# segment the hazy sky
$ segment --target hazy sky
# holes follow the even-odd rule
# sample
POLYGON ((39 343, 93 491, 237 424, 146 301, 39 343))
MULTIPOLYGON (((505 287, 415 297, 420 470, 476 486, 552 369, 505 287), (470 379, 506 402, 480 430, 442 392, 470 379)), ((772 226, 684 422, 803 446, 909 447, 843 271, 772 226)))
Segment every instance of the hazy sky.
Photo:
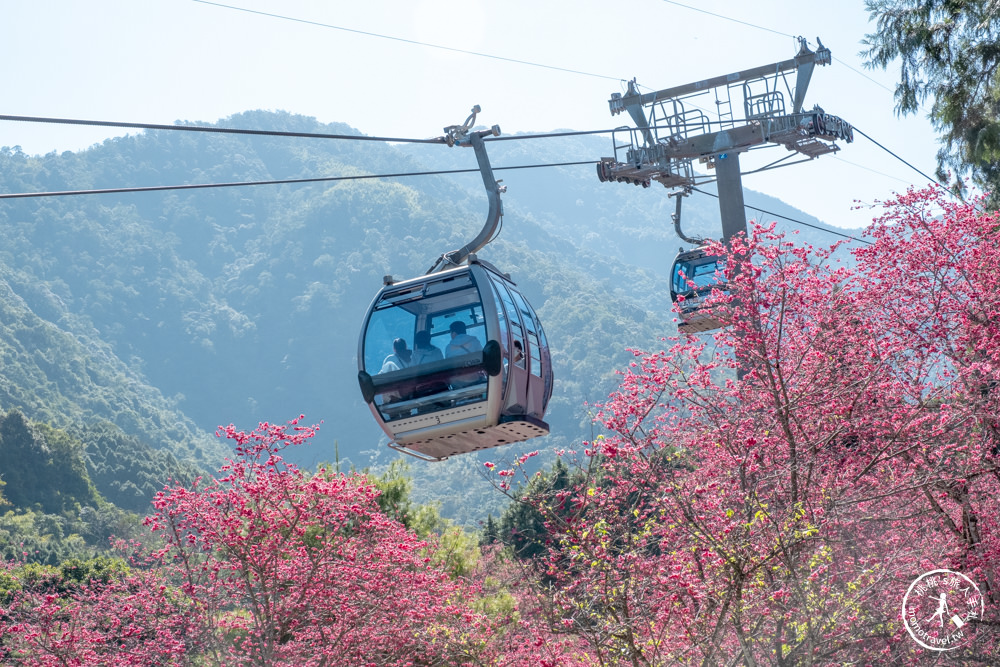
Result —
MULTIPOLYGON (((806 37, 814 49, 817 37, 832 51, 833 64, 816 69, 805 101, 849 122, 926 174, 933 175, 937 142, 926 119, 895 117, 892 91, 898 71, 866 71, 858 54, 864 34, 873 30, 862 3, 803 0, 715 0, 598 2, 594 0, 509 0, 489 3, 476 0, 234 0, 221 4, 189 0, 0 0, 2 114, 168 124, 179 120, 215 122, 248 109, 280 110, 314 117, 323 122, 344 122, 372 136, 423 138, 440 135, 443 126, 463 122, 473 104, 481 105, 480 124, 501 126, 503 133, 609 129, 625 124, 627 116, 610 116, 607 99, 635 77, 645 93, 791 58, 797 50, 796 34, 806 37)), ((775 196, 830 224, 846 227, 866 226, 873 212, 851 210, 855 200, 867 204, 928 180, 860 135, 837 154, 743 179, 745 187, 775 196)), ((19 146, 29 154, 81 149, 125 131, 0 121, 0 146, 19 146)), ((746 157, 744 169, 785 157, 785 148, 773 147, 746 157)))

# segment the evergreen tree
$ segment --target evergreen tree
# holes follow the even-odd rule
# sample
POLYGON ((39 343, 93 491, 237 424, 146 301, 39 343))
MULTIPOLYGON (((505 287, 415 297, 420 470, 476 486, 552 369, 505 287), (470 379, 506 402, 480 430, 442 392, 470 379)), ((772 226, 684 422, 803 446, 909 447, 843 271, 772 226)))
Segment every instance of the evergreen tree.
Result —
POLYGON ((976 184, 992 194, 986 204, 995 211, 1000 205, 1000 105, 1000 6, 992 0, 866 0, 866 8, 879 30, 865 37, 867 65, 884 69, 898 59, 900 63, 900 78, 895 91, 897 113, 904 115, 916 113, 929 98, 932 103, 928 116, 941 135, 942 146, 938 153, 938 178, 946 183, 950 170, 956 177, 952 187, 957 191, 964 189, 959 176, 969 174, 976 184))
MULTIPOLYGON (((548 551, 549 532, 541 506, 551 511, 553 517, 567 518, 573 510, 565 505, 565 491, 573 486, 578 480, 572 476, 569 469, 561 459, 557 459, 550 470, 545 474, 534 477, 521 491, 507 507, 500 518, 499 528, 494 524, 492 530, 499 536, 499 540, 509 547, 519 559, 532 559, 546 555, 548 551)), ((490 528, 489 521, 486 528, 490 528)))

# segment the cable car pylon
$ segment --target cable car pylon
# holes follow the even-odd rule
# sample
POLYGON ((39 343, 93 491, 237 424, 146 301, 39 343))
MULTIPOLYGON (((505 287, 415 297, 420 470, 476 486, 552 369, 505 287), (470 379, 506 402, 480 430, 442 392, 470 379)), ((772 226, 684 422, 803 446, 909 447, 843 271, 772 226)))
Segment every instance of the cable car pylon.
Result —
POLYGON ((428 461, 441 461, 451 456, 522 441, 549 433, 549 426, 543 419, 554 385, 549 344, 536 314, 508 275, 475 255, 493 239, 503 213, 500 196, 505 189, 494 178, 483 138, 500 135, 499 126, 473 132, 478 104, 463 124, 444 128, 443 144, 474 147, 489 204, 486 222, 477 235, 461 248, 443 253, 423 276, 398 282, 387 275, 365 318, 358 347, 358 378, 362 395, 377 423, 389 438, 389 447, 428 461))
MULTIPOLYGON (((814 53, 800 36, 799 52, 791 59, 646 94, 640 94, 635 80, 629 82, 626 94, 614 93, 608 102, 612 116, 626 111, 636 126, 618 128, 612 134, 614 157, 602 157, 596 168, 601 182, 621 182, 648 187, 654 180, 669 188, 688 192, 697 182, 693 167, 695 160, 716 172, 723 245, 730 247, 732 239, 747 232, 739 154, 759 145, 780 145, 809 159, 841 150, 835 141, 853 142, 852 125, 815 105, 811 111, 803 111, 805 95, 816 65, 828 65, 832 55, 817 37, 818 48, 814 53), (691 100, 713 92, 720 119, 712 122, 691 100), (734 97, 742 99, 743 119, 733 118, 734 97), (793 90, 786 77, 793 72, 796 76, 793 90), (791 96, 791 109, 786 109, 785 92, 791 96)), ((712 289, 726 289, 720 256, 713 256, 702 242, 698 248, 678 253, 671 270, 671 296, 680 313, 679 332, 701 332, 719 328, 723 324, 701 312, 705 297, 712 289)), ((675 226, 681 239, 679 223, 680 196, 675 226)))

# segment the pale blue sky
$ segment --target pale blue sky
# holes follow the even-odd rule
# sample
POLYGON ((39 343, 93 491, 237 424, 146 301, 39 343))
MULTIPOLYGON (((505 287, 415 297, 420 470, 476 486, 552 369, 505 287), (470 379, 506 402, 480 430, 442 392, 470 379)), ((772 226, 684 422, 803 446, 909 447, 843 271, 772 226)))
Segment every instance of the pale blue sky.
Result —
MULTIPOLYGON (((795 34, 822 41, 832 51, 834 62, 815 71, 806 101, 848 121, 929 175, 933 173, 937 141, 924 118, 897 119, 892 96, 896 72, 865 71, 858 56, 864 34, 872 30, 862 2, 691 0, 635 0, 615 3, 592 0, 509 0, 497 3, 474 0, 363 0, 232 0, 223 4, 298 20, 289 20, 191 0, 0 0, 2 114, 170 124, 177 120, 213 122, 249 109, 281 110, 353 126, 368 135, 421 138, 440 135, 443 126, 462 122, 473 104, 482 105, 479 123, 500 126, 505 134, 563 129, 594 130, 622 126, 625 117, 611 117, 606 100, 632 77, 648 92, 790 58, 796 52, 795 34), (495 56, 487 57, 410 43, 419 42, 495 56)), ((866 225, 872 212, 850 210, 855 199, 868 203, 927 180, 860 136, 837 155, 743 179, 745 186, 779 198, 828 223, 848 228, 866 225)), ((20 146, 29 154, 78 150, 115 134, 115 130, 0 122, 0 146, 20 146)), ((775 147, 744 159, 744 170, 783 157, 785 150, 775 147)))

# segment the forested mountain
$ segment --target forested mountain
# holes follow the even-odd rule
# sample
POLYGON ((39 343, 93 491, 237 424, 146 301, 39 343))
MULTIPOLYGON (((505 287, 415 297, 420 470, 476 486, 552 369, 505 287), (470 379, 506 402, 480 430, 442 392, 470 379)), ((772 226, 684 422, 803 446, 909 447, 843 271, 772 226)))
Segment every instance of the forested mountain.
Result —
POLYGON ((114 425, 103 423, 77 429, 75 434, 27 419, 16 409, 0 416, 0 561, 26 559, 55 566, 67 559, 106 551, 112 536, 128 540, 139 531, 139 515, 149 513, 154 496, 171 480, 190 483, 200 472, 194 465, 179 462, 168 452, 151 448, 132 436, 125 435, 114 425))
POLYGON ((6 263, 0 265, 0 409, 17 408, 34 419, 64 427, 75 428, 102 422, 110 422, 147 442, 152 442, 197 466, 215 466, 222 458, 224 450, 143 378, 140 370, 123 362, 90 326, 68 310, 48 281, 38 279, 30 269, 15 269, 6 263))
MULTIPOLYGON (((20 409, 28 418, 67 427, 110 421, 130 436, 197 466, 213 469, 225 451, 209 434, 219 424, 255 425, 258 421, 285 421, 301 413, 324 428, 299 462, 308 465, 340 458, 343 466, 382 466, 394 458, 361 398, 356 381, 357 335, 365 309, 387 273, 405 278, 425 272, 439 254, 465 244, 482 226, 487 206, 478 172, 466 175, 349 180, 318 183, 17 199, 0 201, 0 310, 0 409, 20 409)), ((539 312, 552 346, 557 383, 549 417, 553 436, 516 446, 514 451, 572 445, 592 435, 586 402, 601 401, 615 385, 615 371, 629 362, 628 347, 650 348, 675 331, 664 279, 679 244, 669 219, 675 205, 663 188, 640 189, 598 182, 592 165, 537 169, 503 169, 558 162, 593 161, 611 150, 606 136, 490 142, 487 150, 505 186, 503 232, 481 255, 510 273, 539 312)), ((347 176, 477 168, 472 151, 447 146, 165 131, 152 131, 106 141, 83 152, 30 156, 10 147, 0 150, 0 192, 41 192, 347 176)), ((442 501, 442 514, 470 522, 503 500, 475 476, 475 457, 414 466, 416 499, 442 501)), ((254 111, 219 121, 220 127, 356 135, 349 127, 284 113, 254 111)), ((696 193, 685 201, 683 219, 687 234, 717 236, 717 200, 696 193)), ((747 194, 747 203, 777 211, 778 203, 747 194)), ((806 232, 803 237, 824 245, 836 239, 806 232)))

